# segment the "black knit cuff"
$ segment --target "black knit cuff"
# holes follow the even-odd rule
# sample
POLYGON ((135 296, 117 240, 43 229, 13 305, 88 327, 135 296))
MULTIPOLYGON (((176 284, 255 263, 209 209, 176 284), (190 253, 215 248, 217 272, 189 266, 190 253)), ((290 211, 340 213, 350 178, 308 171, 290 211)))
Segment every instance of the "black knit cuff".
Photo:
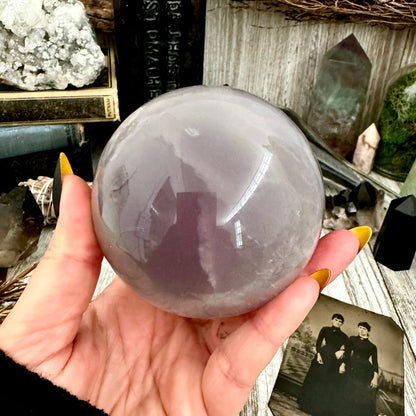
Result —
POLYGON ((17 416, 72 416, 76 415, 95 416, 109 416, 104 412, 96 408, 87 402, 79 399, 65 390, 56 386, 51 382, 30 371, 23 366, 16 363, 10 358, 0 351, 0 402, 1 414, 17 416))

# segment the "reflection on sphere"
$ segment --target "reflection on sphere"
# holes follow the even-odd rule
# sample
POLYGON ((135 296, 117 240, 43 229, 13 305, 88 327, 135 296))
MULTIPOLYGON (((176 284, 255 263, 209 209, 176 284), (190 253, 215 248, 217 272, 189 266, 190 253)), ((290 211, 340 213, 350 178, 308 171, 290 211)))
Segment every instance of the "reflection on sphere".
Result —
POLYGON ((310 258, 320 234, 324 200, 322 179, 319 168, 305 137, 284 113, 262 100, 245 92, 227 87, 205 87, 200 86, 180 89, 163 95, 141 107, 122 123, 108 143, 101 157, 93 187, 93 216, 96 232, 104 254, 118 275, 142 296, 161 308, 184 316, 203 318, 236 315, 258 307, 288 286, 296 277, 310 258))

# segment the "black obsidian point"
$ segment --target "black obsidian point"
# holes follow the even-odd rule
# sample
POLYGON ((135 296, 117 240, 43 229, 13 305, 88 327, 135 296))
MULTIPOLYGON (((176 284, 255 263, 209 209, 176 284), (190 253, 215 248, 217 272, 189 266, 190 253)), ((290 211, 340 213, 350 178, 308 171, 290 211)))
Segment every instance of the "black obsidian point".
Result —
POLYGON ((396 271, 403 270, 407 270, 411 267, 416 250, 416 197, 412 195, 396 199, 391 202, 384 220, 374 247, 374 256, 377 261, 389 268, 396 271))
POLYGON ((377 198, 377 191, 375 187, 371 183, 364 181, 352 190, 349 197, 349 201, 353 202, 355 206, 359 209, 375 206, 377 198))

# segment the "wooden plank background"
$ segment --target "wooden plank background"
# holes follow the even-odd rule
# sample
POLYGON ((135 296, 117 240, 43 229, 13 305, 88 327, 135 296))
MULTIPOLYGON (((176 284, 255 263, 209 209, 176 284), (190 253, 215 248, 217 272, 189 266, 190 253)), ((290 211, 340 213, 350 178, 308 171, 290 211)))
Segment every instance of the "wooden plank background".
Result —
POLYGON ((259 96, 278 106, 288 107, 297 112, 301 117, 305 117, 308 111, 310 90, 316 79, 324 53, 353 32, 372 63, 372 70, 366 109, 363 115, 362 130, 376 120, 379 106, 383 96, 383 91, 388 80, 395 71, 405 65, 416 63, 416 28, 399 30, 395 30, 381 25, 310 22, 298 22, 287 18, 274 7, 272 2, 265 2, 253 0, 240 1, 224 0, 207 0, 204 69, 204 85, 221 85, 225 84, 246 90, 259 96))
MULTIPOLYGON (((288 20, 271 5, 258 1, 234 2, 230 0, 207 0, 205 57, 204 68, 204 83, 208 85, 221 85, 225 83, 254 93, 277 105, 291 108, 303 117, 307 114, 310 88, 316 78, 321 58, 326 51, 351 33, 355 35, 373 63, 373 67, 367 108, 363 120, 363 127, 374 121, 384 85, 393 72, 404 65, 416 62, 416 29, 394 30, 381 26, 371 26, 364 24, 318 23, 313 22, 303 23, 288 20)), ((415 261, 410 271, 394 272, 376 263, 372 255, 371 246, 367 246, 341 276, 323 292, 327 295, 391 317, 405 330, 404 351, 405 383, 405 416, 416 416, 416 328, 414 324, 416 313, 416 268, 415 261)), ((281 361, 283 349, 280 349, 272 362, 261 374, 243 411, 240 416, 271 416, 267 405, 281 361)), ((52 233, 53 227, 43 231, 38 250, 31 257, 9 272, 13 276, 41 257, 52 233)), ((105 260, 95 295, 100 293, 115 275, 105 260)))
MULTIPOLYGON (((225 84, 251 92, 278 106, 289 107, 305 119, 308 111, 310 90, 316 80, 322 58, 325 52, 353 32, 373 64, 366 107, 362 120, 362 131, 377 119, 378 109, 382 102, 386 84, 395 71, 404 66, 416 63, 416 28, 396 30, 380 25, 320 22, 299 22, 288 19, 273 6, 273 2, 218 0, 207 0, 204 70, 204 85, 221 85, 225 84)), ((416 311, 416 270, 415 261, 410 271, 394 272, 374 261, 371 249, 368 245, 342 275, 323 292, 327 295, 390 317, 405 330, 404 349, 405 389, 405 416, 416 416, 416 371, 415 367, 416 345, 416 331, 413 318, 416 311)), ((267 402, 280 365, 282 354, 280 350, 275 358, 260 376, 244 409, 240 416, 256 416, 271 415, 267 402)))

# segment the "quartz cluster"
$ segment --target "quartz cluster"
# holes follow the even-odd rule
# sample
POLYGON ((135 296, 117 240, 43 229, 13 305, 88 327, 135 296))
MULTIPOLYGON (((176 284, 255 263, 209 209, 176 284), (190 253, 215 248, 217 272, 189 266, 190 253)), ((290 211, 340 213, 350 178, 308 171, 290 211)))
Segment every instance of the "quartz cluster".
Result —
POLYGON ((76 0, 0 0, 0 78, 5 83, 27 90, 64 89, 71 85, 75 87, 82 87, 95 81, 105 64, 105 57, 96 41, 94 33, 87 16, 84 5, 76 0))

